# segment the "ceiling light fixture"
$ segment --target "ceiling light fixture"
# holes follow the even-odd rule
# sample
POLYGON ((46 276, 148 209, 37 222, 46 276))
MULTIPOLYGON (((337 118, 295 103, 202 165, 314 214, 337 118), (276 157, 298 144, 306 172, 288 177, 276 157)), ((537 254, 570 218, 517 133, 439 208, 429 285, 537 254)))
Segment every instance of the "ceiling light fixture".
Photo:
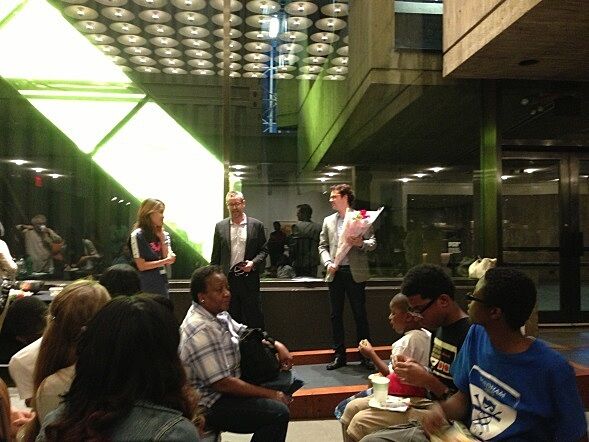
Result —
POLYGON ((13 159, 15 160, 10 160, 8 161, 19 166, 23 165, 24 164, 29 163, 29 161, 20 159, 13 159))
POLYGON ((427 170, 429 170, 435 173, 437 173, 445 169, 443 167, 435 166, 437 167, 432 167, 427 170))

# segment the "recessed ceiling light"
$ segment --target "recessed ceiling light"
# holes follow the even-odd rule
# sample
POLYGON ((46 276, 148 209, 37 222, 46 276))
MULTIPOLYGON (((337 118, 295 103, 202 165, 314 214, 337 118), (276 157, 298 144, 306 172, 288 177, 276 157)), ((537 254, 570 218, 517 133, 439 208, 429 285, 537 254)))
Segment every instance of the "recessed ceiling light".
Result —
POLYGON ((238 164, 236 165, 231 165, 230 168, 237 170, 242 170, 247 168, 248 167, 244 165, 240 165, 238 164))
POLYGON ((427 174, 423 173, 417 173, 412 175, 418 178, 422 178, 427 176, 427 174))
POLYGON ((427 170, 429 170, 435 173, 437 173, 445 169, 443 167, 435 166, 437 167, 432 167, 427 170))
POLYGON ((37 173, 40 173, 48 170, 49 169, 38 167, 34 167, 36 168, 32 168, 30 169, 37 173))
POLYGON ((333 168, 336 170, 340 171, 344 170, 348 168, 347 166, 334 166, 333 168))
POLYGON ((118 197, 117 196, 113 196, 111 199, 111 201, 117 201, 118 199, 118 197))
POLYGON ((10 160, 8 161, 19 166, 23 165, 24 164, 29 163, 29 161, 20 159, 13 159, 15 160, 10 160))
POLYGON ((54 173, 51 174, 48 174, 48 176, 54 179, 55 179, 65 176, 60 174, 54 173))
POLYGON ((412 179, 411 178, 403 177, 404 178, 399 178, 398 181, 405 183, 410 182, 408 181, 412 181, 412 179))
POLYGON ((502 175, 501 178, 502 180, 506 180, 514 177, 511 175, 502 175))
POLYGON ((523 171, 524 173, 529 174, 534 173, 541 170, 542 169, 536 168, 525 168, 523 171))

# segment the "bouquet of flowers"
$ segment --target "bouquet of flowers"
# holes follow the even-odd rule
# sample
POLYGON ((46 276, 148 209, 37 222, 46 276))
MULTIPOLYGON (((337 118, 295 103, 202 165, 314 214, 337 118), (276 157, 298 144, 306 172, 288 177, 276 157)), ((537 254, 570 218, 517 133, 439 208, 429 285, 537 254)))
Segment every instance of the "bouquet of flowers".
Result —
MULTIPOLYGON (((363 236, 385 207, 382 207, 375 211, 368 211, 363 209, 358 211, 348 211, 344 219, 344 223, 341 235, 339 236, 336 254, 333 261, 336 266, 339 266, 341 262, 350 250, 352 246, 348 241, 348 238, 353 237, 363 236)), ((328 272, 325 279, 326 282, 332 282, 334 275, 328 272)))

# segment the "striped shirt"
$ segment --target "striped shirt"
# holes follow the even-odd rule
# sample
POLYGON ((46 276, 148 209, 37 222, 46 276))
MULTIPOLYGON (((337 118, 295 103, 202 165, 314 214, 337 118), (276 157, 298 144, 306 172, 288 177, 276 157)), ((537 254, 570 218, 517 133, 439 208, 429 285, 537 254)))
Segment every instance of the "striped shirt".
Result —
POLYGON ((234 321, 227 311, 219 313, 216 317, 201 306, 193 302, 187 314, 180 327, 180 337, 179 354, 186 371, 189 384, 199 390, 202 396, 199 404, 206 407, 211 407, 222 395, 210 386, 220 380, 227 377, 241 377, 240 367, 239 336, 245 331, 247 327, 234 321))

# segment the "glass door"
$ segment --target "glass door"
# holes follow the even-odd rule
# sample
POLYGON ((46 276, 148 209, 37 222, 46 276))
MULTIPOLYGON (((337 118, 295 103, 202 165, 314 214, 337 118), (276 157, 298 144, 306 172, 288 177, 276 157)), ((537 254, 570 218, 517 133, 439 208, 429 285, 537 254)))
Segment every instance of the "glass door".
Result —
POLYGON ((501 235, 503 264, 521 269, 533 277, 538 289, 538 305, 541 323, 573 323, 588 322, 589 316, 589 158, 575 152, 504 152, 502 166, 502 222, 501 235))

